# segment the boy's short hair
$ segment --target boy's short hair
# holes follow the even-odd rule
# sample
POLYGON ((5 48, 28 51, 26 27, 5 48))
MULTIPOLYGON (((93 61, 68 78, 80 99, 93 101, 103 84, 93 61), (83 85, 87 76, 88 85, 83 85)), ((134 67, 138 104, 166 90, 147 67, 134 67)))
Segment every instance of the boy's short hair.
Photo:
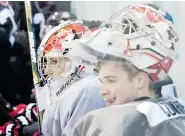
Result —
POLYGON ((101 65, 109 61, 110 63, 110 61, 119 63, 122 65, 120 65, 127 74, 130 81, 138 74, 141 72, 143 72, 147 75, 149 79, 149 83, 148 88, 149 90, 154 91, 154 93, 158 96, 160 96, 160 92, 159 94, 158 91, 156 91, 155 83, 153 82, 151 76, 150 78, 149 74, 144 71, 139 69, 132 64, 128 61, 122 58, 117 57, 107 54, 102 57, 99 57, 100 60, 102 60, 98 62, 97 66, 98 72, 100 68, 101 70, 101 65))

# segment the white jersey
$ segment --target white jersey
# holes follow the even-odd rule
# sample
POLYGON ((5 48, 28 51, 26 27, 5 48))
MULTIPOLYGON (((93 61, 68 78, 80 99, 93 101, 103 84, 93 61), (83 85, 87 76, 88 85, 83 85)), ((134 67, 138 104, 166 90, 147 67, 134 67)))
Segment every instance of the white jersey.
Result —
POLYGON ((43 111, 44 110, 55 103, 58 99, 67 89, 69 87, 75 82, 79 80, 80 80, 80 78, 76 76, 72 76, 68 79, 66 79, 62 77, 58 78, 57 80, 51 81, 43 87, 39 87, 35 89, 37 89, 36 94, 37 92, 38 107, 40 111, 43 111))
POLYGON ((98 76, 88 76, 74 83, 63 93, 55 104, 46 109, 43 117, 42 132, 45 136, 70 136, 73 129, 73 127, 78 120, 83 116, 90 111, 101 108, 106 106, 106 104, 102 97, 99 94, 100 87, 100 83, 97 77, 98 76))
POLYGON ((47 84, 43 87, 38 87, 36 93, 37 93, 38 107, 40 111, 42 111, 46 109, 46 108, 50 106, 56 102, 59 96, 57 92, 59 91, 62 86, 61 83, 65 83, 64 82, 63 78, 59 78, 59 79, 47 84))
POLYGON ((86 115, 78 122, 74 128, 72 136, 185 136, 185 103, 175 98, 167 98, 169 99, 161 98, 151 99, 137 101, 121 105, 104 108, 94 111, 90 112, 86 115))

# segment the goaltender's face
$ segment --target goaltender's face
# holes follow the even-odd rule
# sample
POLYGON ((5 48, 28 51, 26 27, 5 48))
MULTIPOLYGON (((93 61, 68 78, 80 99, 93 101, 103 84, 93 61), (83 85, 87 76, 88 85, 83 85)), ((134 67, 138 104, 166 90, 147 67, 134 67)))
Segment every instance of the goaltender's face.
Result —
POLYGON ((48 57, 47 59, 47 63, 44 73, 48 75, 52 78, 55 79, 61 76, 62 72, 63 73, 65 69, 65 61, 64 57, 48 57))

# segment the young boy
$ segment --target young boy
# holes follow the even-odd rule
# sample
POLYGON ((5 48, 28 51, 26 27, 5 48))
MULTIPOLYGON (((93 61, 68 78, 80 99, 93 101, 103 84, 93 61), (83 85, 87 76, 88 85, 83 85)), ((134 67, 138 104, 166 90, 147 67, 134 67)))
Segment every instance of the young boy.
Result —
POLYGON ((89 39, 87 38, 81 41, 83 49, 95 56, 99 59, 99 78, 101 82, 101 89, 100 93, 103 97, 109 107, 90 112, 81 119, 77 124, 73 132, 73 136, 165 136, 185 136, 184 130, 185 128, 185 104, 181 101, 175 98, 158 98, 155 86, 166 79, 175 58, 174 44, 179 40, 174 30, 173 24, 166 19, 160 12, 148 5, 135 5, 133 6, 129 6, 110 17, 104 24, 108 24, 109 28, 102 29, 92 35, 89 39))
MULTIPOLYGON (((86 31, 82 24, 78 22, 71 22, 64 25, 60 25, 57 27, 52 29, 49 33, 43 40, 41 46, 44 45, 43 56, 40 57, 40 66, 41 75, 45 78, 47 83, 41 91, 43 92, 39 94, 40 109, 46 109, 43 115, 42 132, 44 136, 59 136, 57 135, 66 136, 70 136, 74 126, 77 121, 84 115, 90 111, 93 110, 104 107, 106 106, 102 96, 99 95, 100 83, 97 77, 94 73, 95 65, 92 61, 88 61, 88 58, 93 56, 86 56, 86 58, 82 59, 77 56, 68 56, 68 51, 76 45, 75 40, 81 38, 86 31), (47 103, 48 100, 51 103, 47 103), (45 99, 43 99, 45 95, 45 99)), ((79 52, 82 54, 84 52, 79 52)))

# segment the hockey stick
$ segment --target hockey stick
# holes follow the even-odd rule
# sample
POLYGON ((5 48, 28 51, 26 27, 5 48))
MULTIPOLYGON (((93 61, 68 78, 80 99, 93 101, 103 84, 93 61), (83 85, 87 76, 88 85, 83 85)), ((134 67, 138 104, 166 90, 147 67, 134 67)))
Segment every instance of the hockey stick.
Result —
POLYGON ((2 103, 8 110, 12 111, 13 109, 12 105, 3 97, 1 93, 0 94, 0 103, 2 103))
POLYGON ((10 119, 14 124, 19 125, 20 125, 16 120, 16 119, 9 115, 9 114, 6 110, 5 108, 4 110, 4 108, 1 104, 0 107, 5 114, 7 114, 10 119))
MULTIPOLYGON (((31 57, 32 69, 33 78, 35 86, 36 91, 37 91, 37 87, 40 86, 39 78, 39 74, 37 66, 37 57, 36 52, 37 54, 36 49, 36 41, 34 33, 33 20, 32 16, 31 1, 26 1, 24 2, 25 6, 26 18, 27 25, 28 37, 29 41, 30 53, 31 57)), ((41 125, 42 117, 42 113, 38 111, 39 115, 38 119, 39 121, 40 133, 41 131, 41 125)), ((38 106, 38 102, 37 102, 37 106, 38 106)), ((37 100, 37 99, 36 97, 36 102, 37 100)), ((37 94, 36 96, 37 97, 37 94)))
POLYGON ((0 102, 1 100, 2 104, 0 104, 0 107, 4 113, 8 116, 13 123, 17 125, 21 125, 17 122, 16 123, 16 119, 9 115, 8 111, 1 105, 6 105, 5 106, 6 108, 11 111, 13 110, 13 108, 9 102, 3 97, 1 93, 0 94, 0 102))

